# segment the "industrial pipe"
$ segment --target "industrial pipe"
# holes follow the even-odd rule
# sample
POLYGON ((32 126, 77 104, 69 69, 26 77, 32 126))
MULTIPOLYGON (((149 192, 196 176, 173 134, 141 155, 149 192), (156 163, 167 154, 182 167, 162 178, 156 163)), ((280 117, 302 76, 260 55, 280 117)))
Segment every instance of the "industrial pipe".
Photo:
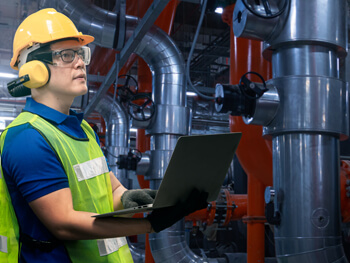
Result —
MULTIPOLYGON (((260 11, 259 28, 265 23, 269 31, 258 35, 264 42, 264 57, 272 61, 273 69, 273 79, 268 82, 276 87, 280 98, 280 105, 274 120, 262 130, 265 137, 272 138, 273 146, 273 187, 275 192, 274 209, 280 216, 280 223, 274 226, 276 253, 279 262, 293 263, 298 262, 332 262, 347 263, 342 246, 340 223, 339 138, 346 138, 349 132, 348 93, 345 82, 339 78, 340 66, 337 61, 346 55, 347 43, 347 2, 343 0, 336 1, 318 0, 303 1, 299 0, 279 0, 280 6, 270 10, 267 5, 260 11), (274 27, 270 26, 271 20, 265 17, 274 13, 279 14, 274 27)), ((234 15, 234 29, 241 28, 238 32, 246 37, 256 38, 257 36, 251 28, 252 22, 248 19, 237 19, 244 13, 259 13, 259 9, 249 8, 240 0, 236 4, 234 15)))
POLYGON ((106 130, 105 143, 106 147, 105 154, 112 172, 113 172, 118 179, 125 187, 130 188, 131 184, 130 180, 127 175, 127 171, 118 169, 116 164, 117 160, 117 156, 127 154, 129 147, 128 143, 129 139, 129 123, 127 114, 121 104, 117 100, 113 100, 112 96, 105 95, 98 103, 95 110, 100 113, 104 120, 106 125, 106 130))

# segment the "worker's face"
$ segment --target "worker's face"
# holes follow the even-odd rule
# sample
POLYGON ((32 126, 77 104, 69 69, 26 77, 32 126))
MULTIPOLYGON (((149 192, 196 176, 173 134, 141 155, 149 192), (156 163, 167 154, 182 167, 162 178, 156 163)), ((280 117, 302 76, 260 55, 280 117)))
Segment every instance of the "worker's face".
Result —
MULTIPOLYGON (((53 92, 60 98, 65 98, 65 96, 70 98, 82 95, 87 92, 86 73, 86 68, 84 63, 82 59, 75 52, 75 59, 71 62, 64 62, 61 55, 53 56, 52 60, 53 64, 49 65, 51 73, 50 81, 46 87, 53 92)), ((78 51, 81 47, 78 41, 72 40, 67 40, 58 42, 51 44, 51 50, 55 51, 70 50, 78 51)), ((70 57, 65 56, 64 61, 65 59, 70 57)))

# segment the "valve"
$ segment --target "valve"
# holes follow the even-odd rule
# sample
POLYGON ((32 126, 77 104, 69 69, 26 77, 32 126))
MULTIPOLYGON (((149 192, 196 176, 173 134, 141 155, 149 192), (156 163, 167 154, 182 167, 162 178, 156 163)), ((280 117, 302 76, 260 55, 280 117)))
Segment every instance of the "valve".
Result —
POLYGON ((275 210, 275 204, 274 202, 276 201, 275 194, 275 190, 271 187, 267 187, 265 190, 265 200, 266 204, 265 209, 265 216, 268 223, 272 225, 279 225, 281 220, 280 212, 277 210, 275 210))
POLYGON ((140 161, 142 157, 142 156, 141 152, 135 149, 130 149, 127 155, 119 155, 116 163, 118 167, 118 169, 124 169, 129 170, 136 171, 137 165, 140 161))
POLYGON ((117 77, 120 79, 126 78, 125 79, 125 81, 123 85, 121 85, 114 83, 114 86, 117 90, 118 97, 121 102, 123 103, 127 102, 132 99, 132 97, 136 95, 138 93, 138 89, 137 80, 133 77, 130 75, 121 75, 117 77), (131 79, 133 83, 129 83, 131 79))
POLYGON ((229 85, 217 84, 215 94, 215 107, 217 112, 224 113, 230 112, 231 115, 236 116, 244 116, 249 117, 253 115, 255 110, 256 104, 256 100, 263 96, 263 94, 268 90, 265 81, 261 75, 255 72, 246 72, 241 78, 238 85, 229 85), (258 76, 261 80, 262 84, 255 83, 249 80, 246 76, 250 74, 258 76))
POLYGON ((135 120, 138 121, 147 121, 151 119, 155 113, 156 109, 155 104, 149 95, 148 95, 144 93, 138 93, 140 94, 135 94, 128 102, 129 115, 135 120), (141 101, 141 104, 137 103, 141 101))
POLYGON ((289 4, 290 0, 277 0, 279 1, 273 0, 242 0, 242 2, 249 12, 250 12, 256 16, 262 18, 267 19, 271 19, 279 16, 285 11, 289 4))

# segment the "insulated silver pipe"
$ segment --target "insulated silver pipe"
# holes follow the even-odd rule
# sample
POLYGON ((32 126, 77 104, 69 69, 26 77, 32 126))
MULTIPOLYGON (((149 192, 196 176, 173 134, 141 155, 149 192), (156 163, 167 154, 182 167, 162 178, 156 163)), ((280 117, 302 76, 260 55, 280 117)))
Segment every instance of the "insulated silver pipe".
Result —
POLYGON ((278 192, 280 205, 279 209, 282 216, 280 226, 275 227, 275 240, 277 257, 279 262, 297 263, 304 262, 316 262, 320 263, 337 262, 347 262, 343 251, 341 235, 340 206, 339 159, 339 140, 335 137, 325 135, 296 133, 276 136, 273 141, 273 165, 274 175, 280 175, 274 177, 274 187, 278 192))
POLYGON ((125 187, 130 188, 131 186, 130 180, 128 178, 126 169, 121 170, 116 166, 117 159, 116 157, 120 155, 125 155, 128 153, 129 143, 129 125, 128 116, 124 109, 117 100, 113 100, 112 96, 105 95, 98 103, 95 110, 100 113, 104 120, 106 125, 105 144, 106 142, 106 154, 105 154, 112 172, 113 172, 118 179, 125 187))
MULTIPOLYGON (((177 140, 179 136, 187 134, 188 130, 188 113, 187 109, 184 62, 182 55, 170 37, 162 30, 155 26, 152 26, 134 52, 145 60, 152 72, 152 88, 153 86, 152 98, 156 106, 156 114, 151 126, 147 131, 151 136, 151 152, 152 156, 151 163, 151 168, 147 174, 150 178, 151 188, 157 189, 164 174, 177 140)), ((126 38, 128 39, 132 34, 138 23, 138 18, 127 16, 126 38)))
POLYGON ((240 0, 236 4, 234 15, 242 15, 242 19, 235 20, 233 28, 242 36, 264 40, 264 57, 272 61, 273 71, 273 79, 268 82, 276 87, 281 101, 273 121, 264 128, 263 134, 273 140, 273 177, 275 194, 274 207, 280 214, 280 224, 274 227, 277 262, 290 263, 308 262, 327 263, 332 262, 343 263, 347 262, 342 245, 341 232, 339 156, 339 138, 345 138, 349 133, 348 91, 346 84, 340 76, 343 71, 339 62, 347 54, 347 0, 330 1, 326 0, 288 0, 289 3, 281 16, 269 21, 262 28, 265 19, 260 18, 247 11, 240 0), (258 27, 253 28, 256 21, 260 22, 258 27), (260 32, 265 28, 267 32, 260 32))
POLYGON ((161 232, 157 234, 151 234, 149 239, 152 246, 152 254, 156 262, 162 263, 185 262, 203 262, 216 263, 219 261, 214 258, 203 258, 198 256, 192 252, 185 241, 184 223, 185 222, 181 221, 166 230, 161 232))
MULTIPOLYGON (((168 35, 154 25, 134 52, 144 59, 151 69, 153 77, 153 91, 152 96, 157 108, 157 114, 152 126, 148 131, 151 136, 151 168, 148 174, 150 177, 150 186, 154 189, 158 188, 169 162, 173 150, 179 137, 188 133, 189 119, 189 113, 187 107, 186 94, 184 61, 180 52, 168 35)), ((157 234, 151 234, 149 238, 152 254, 156 262, 165 262, 169 263, 176 262, 217 262, 216 259, 207 260, 197 256, 190 250, 185 240, 183 220, 173 226, 157 234)), ((134 18, 127 17, 127 37, 136 26, 137 20, 134 18)))
POLYGON ((266 45, 265 55, 272 50, 273 78, 272 83, 277 86, 281 102, 280 108, 273 122, 263 132, 273 137, 273 166, 274 188, 277 194, 275 209, 281 212, 281 224, 275 227, 275 235, 276 255, 279 262, 288 263, 310 262, 327 263, 332 262, 343 263, 347 262, 342 246, 341 229, 339 158, 339 136, 344 137, 348 132, 348 93, 345 83, 339 79, 339 57, 344 55, 346 44, 346 31, 343 23, 346 19, 346 1, 331 2, 327 1, 309 1, 291 0, 289 15, 286 19, 286 27, 266 45), (311 11, 313 16, 306 16, 311 11))

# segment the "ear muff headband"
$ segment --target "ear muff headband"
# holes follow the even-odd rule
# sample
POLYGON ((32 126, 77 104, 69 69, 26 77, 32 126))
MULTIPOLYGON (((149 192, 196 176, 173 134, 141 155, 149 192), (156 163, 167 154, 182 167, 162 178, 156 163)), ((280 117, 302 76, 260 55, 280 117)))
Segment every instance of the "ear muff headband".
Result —
POLYGON ((34 60, 24 64, 20 69, 19 72, 19 77, 24 77, 22 76, 28 75, 30 80, 22 84, 28 88, 32 89, 41 87, 48 83, 48 82, 50 78, 50 70, 46 63, 43 62, 38 60, 34 60))

